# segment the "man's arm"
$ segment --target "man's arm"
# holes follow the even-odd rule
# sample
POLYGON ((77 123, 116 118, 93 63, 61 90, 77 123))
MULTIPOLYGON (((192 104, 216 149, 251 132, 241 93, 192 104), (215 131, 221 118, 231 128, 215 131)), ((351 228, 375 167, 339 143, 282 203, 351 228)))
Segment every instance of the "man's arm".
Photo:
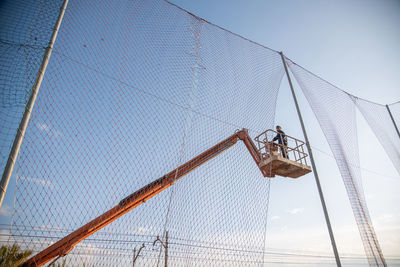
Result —
POLYGON ((280 138, 280 134, 279 133, 271 140, 274 141, 281 139, 280 138))

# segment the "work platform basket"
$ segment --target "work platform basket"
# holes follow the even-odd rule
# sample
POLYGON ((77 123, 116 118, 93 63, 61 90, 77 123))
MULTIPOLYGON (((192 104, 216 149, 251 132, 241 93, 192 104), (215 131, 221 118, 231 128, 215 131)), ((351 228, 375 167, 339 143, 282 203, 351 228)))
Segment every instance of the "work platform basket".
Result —
POLYGON ((258 149, 262 157, 259 167, 263 172, 264 176, 269 177, 275 177, 275 175, 283 176, 284 177, 297 178, 311 172, 311 167, 308 165, 307 160, 308 154, 304 152, 304 147, 305 143, 302 141, 287 135, 283 136, 278 134, 276 131, 269 129, 254 138, 258 149), (273 141, 274 137, 278 137, 278 140, 273 141))

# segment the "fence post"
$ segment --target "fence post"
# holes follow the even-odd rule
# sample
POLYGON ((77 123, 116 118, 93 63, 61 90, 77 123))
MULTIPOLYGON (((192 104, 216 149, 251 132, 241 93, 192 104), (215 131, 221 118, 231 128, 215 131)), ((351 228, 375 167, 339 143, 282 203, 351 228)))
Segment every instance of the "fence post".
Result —
POLYGON ((335 257, 336 263, 338 267, 341 267, 341 264, 333 233, 330 222, 322 190, 320 182, 313 155, 308 137, 300 110, 294 90, 293 86, 288 70, 286 61, 283 52, 280 53, 284 67, 291 91, 295 104, 297 112, 305 139, 307 148, 309 152, 310 159, 312 166, 314 176, 317 186, 322 206, 331 241, 332 246, 335 257))
POLYGON ((400 139, 400 133, 398 128, 395 122, 391 112, 388 105, 386 105, 386 107, 390 116, 391 119, 393 123, 397 133, 400 139))

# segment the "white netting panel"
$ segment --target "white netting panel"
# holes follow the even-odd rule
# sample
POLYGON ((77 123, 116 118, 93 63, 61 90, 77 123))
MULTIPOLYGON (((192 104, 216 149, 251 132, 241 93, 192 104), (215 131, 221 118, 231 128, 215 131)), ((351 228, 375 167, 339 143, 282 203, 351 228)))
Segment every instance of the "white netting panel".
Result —
POLYGON ((329 144, 338 166, 345 185, 361 237, 369 264, 372 266, 385 266, 385 261, 374 230, 369 214, 363 191, 360 170, 357 166, 359 166, 359 156, 355 105, 350 95, 308 71, 288 59, 287 62, 309 103, 320 125, 329 144))
MULTIPOLYGON (((363 115, 369 125, 379 141, 382 145, 399 174, 400 174, 400 137, 391 118, 387 107, 384 105, 377 104, 369 101, 354 97, 352 97, 360 111, 363 115)), ((395 112, 396 110, 394 107, 393 109, 395 112)))

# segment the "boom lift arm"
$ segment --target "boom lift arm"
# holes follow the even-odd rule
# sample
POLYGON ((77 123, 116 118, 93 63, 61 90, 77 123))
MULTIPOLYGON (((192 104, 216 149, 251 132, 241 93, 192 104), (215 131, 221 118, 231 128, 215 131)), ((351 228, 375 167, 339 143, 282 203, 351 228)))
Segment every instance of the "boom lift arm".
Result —
MULTIPOLYGON (((262 156, 248 134, 247 129, 242 129, 194 158, 156 180, 152 182, 130 195, 123 199, 114 207, 68 235, 26 261, 21 266, 41 266, 54 258, 58 256, 64 256, 70 252, 75 245, 125 214, 172 185, 178 180, 195 169, 221 153, 236 144, 238 139, 242 140, 246 146, 258 167, 262 159, 262 156)), ((261 170, 264 176, 268 176, 267 171, 261 170)))

